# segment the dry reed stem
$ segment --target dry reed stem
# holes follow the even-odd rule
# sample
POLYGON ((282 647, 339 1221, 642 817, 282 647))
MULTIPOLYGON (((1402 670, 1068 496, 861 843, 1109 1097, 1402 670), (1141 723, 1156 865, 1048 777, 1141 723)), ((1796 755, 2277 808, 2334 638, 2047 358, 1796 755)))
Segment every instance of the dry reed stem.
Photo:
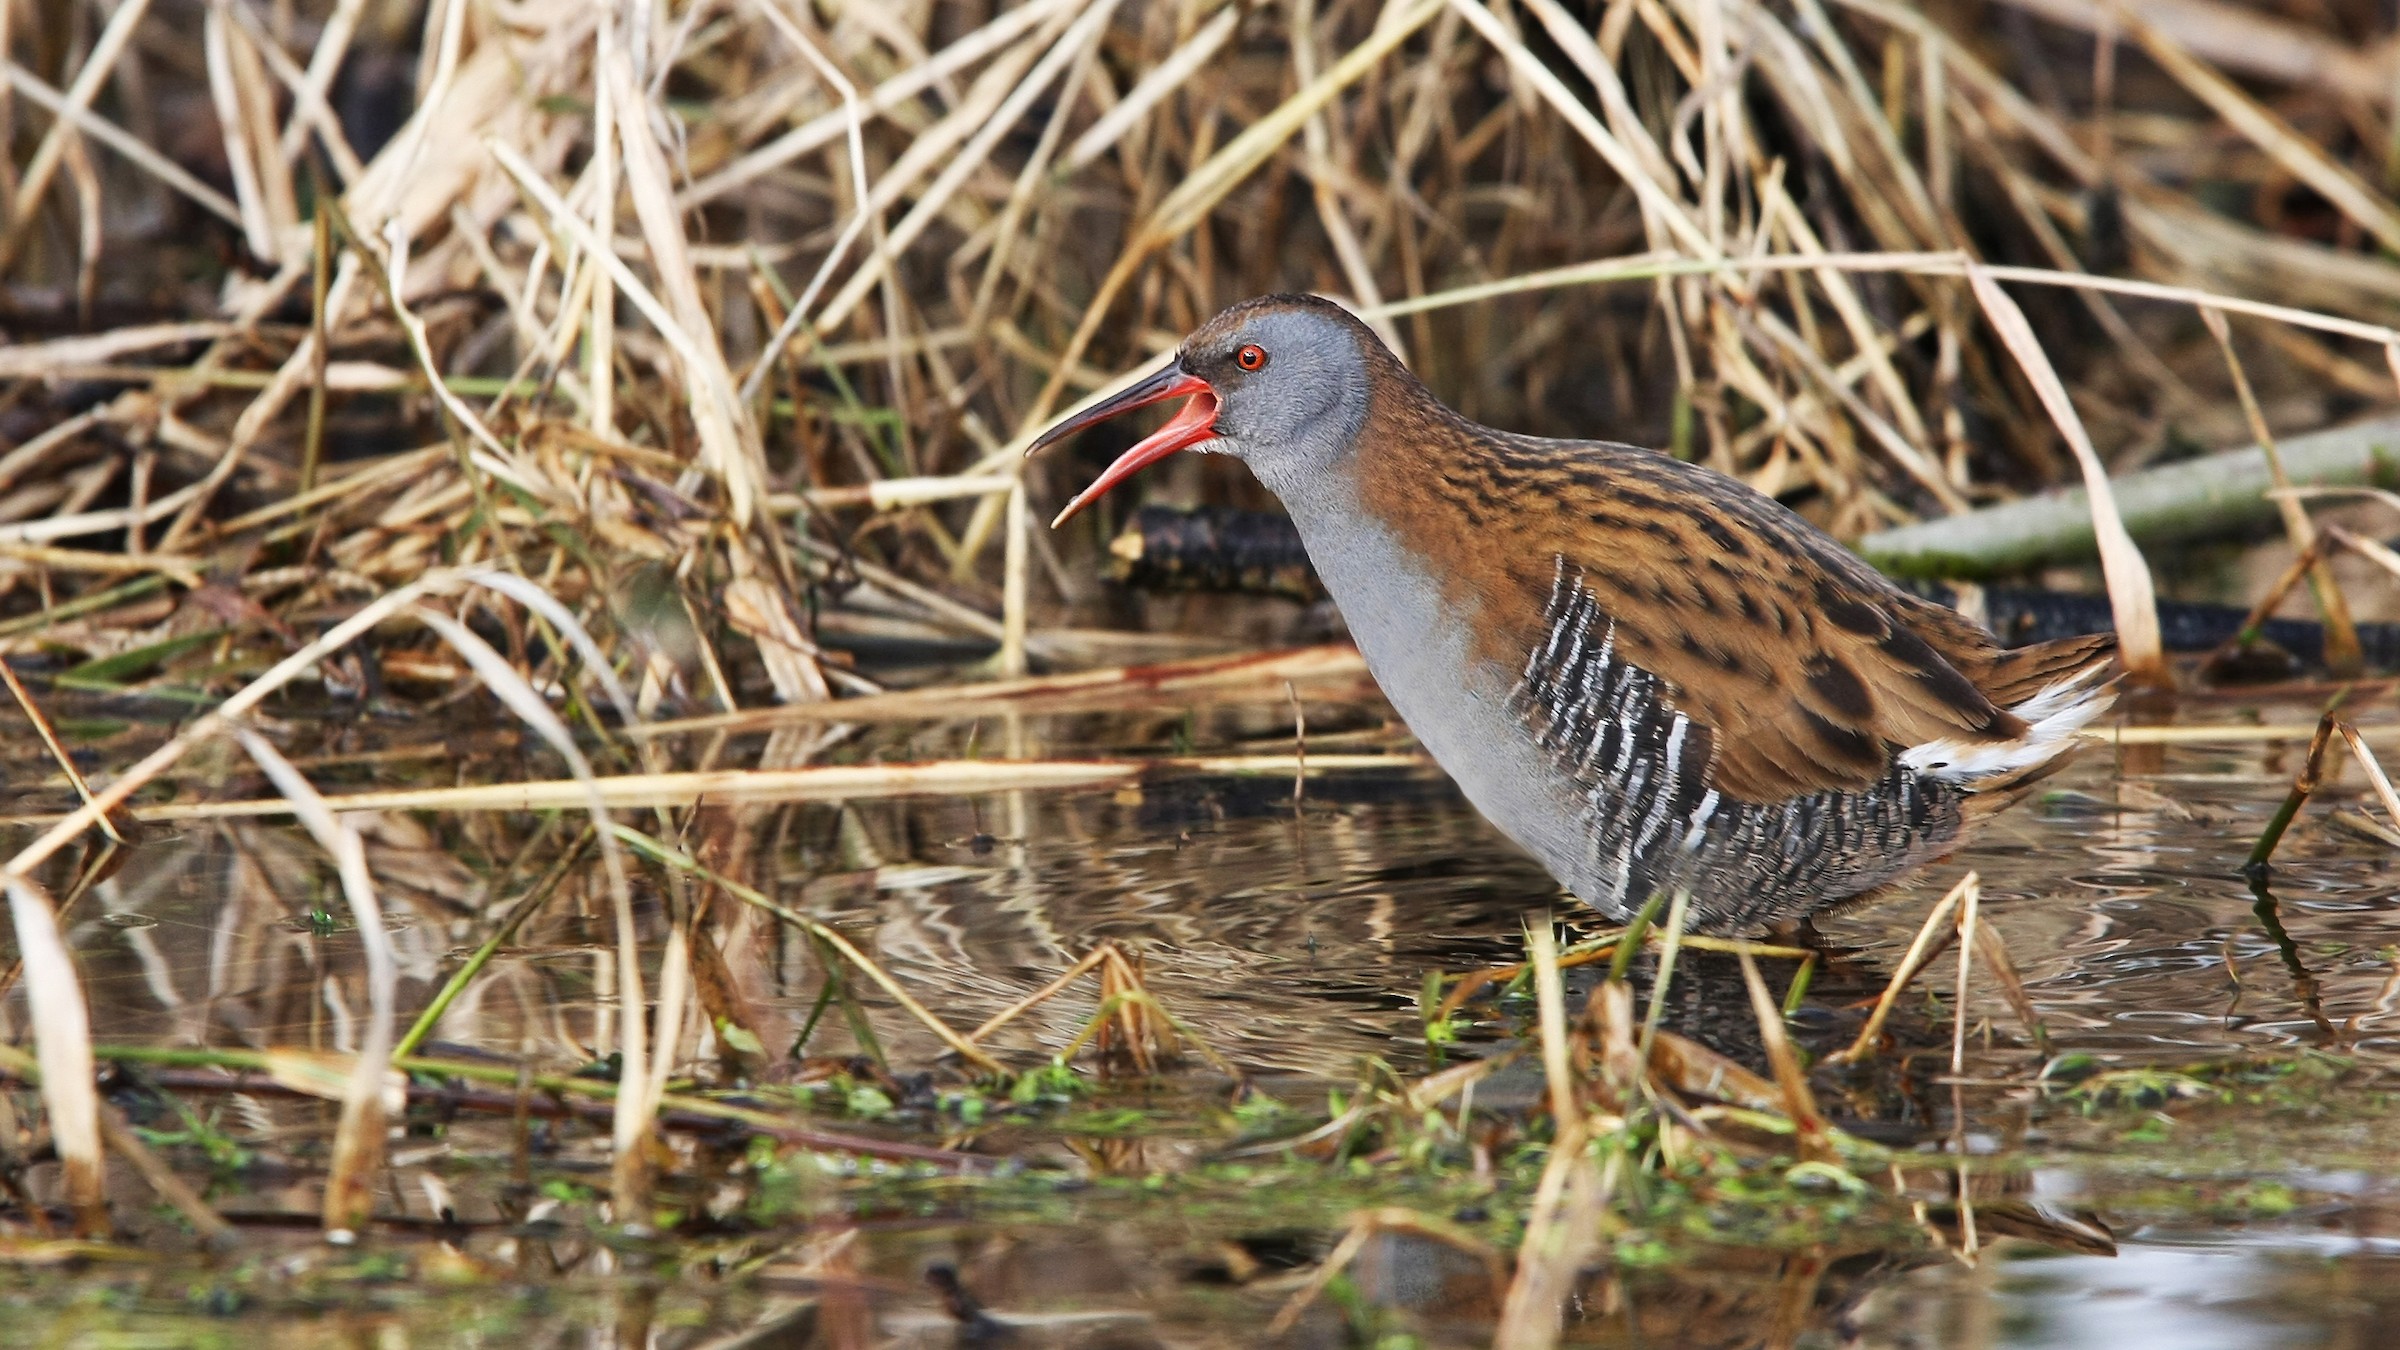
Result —
MULTIPOLYGON (((9 271, 74 134, 70 120, 61 116, 46 133, 16 181, 13 203, 0 238, 0 275, 9 271)), ((77 108, 89 108, 149 10, 149 0, 128 0, 112 13, 64 94, 64 105, 77 108)))
POLYGON ((1541 1049, 1548 1105, 1559 1140, 1564 1141, 1572 1130, 1580 1138, 1583 1131, 1583 1114, 1571 1064, 1570 1047, 1557 945, 1548 915, 1527 926, 1528 967, 1532 972, 1537 1011, 1538 1042, 1541 1049))
POLYGON ((2107 474, 2060 379, 2017 305, 1983 267, 1969 267, 1968 278, 1976 296, 2005 345, 2015 357, 2074 454, 2082 470, 2118 636, 2118 656, 2130 678, 2162 688, 2173 687, 2173 675, 2166 665, 2149 568, 2117 513, 2107 474))
MULTIPOLYGON (((1196 227, 1211 209, 1277 151, 1314 114, 1380 62, 1433 17, 1443 0, 1404 0, 1401 7, 1387 14, 1374 33, 1314 80, 1244 130, 1202 164, 1190 171, 1162 198, 1102 280, 1050 378, 1022 418, 1014 448, 1021 450, 1047 421, 1063 391, 1068 372, 1082 358, 1119 293, 1152 254, 1196 227)), ((971 556, 972 532, 961 546, 971 556)))
POLYGON ((2231 339, 2230 328, 2221 311, 2203 307, 2200 315, 2222 352, 2236 394, 2254 440, 2263 452, 2276 486, 2275 496, 2291 546, 2300 557, 2314 559, 2307 568, 2307 579, 2325 625, 2324 653, 2326 665, 2337 678, 2354 678, 2363 671, 2364 657, 2350 610, 2328 566, 2315 552, 2315 533, 2306 512, 2296 498, 2278 446, 2270 430, 2231 339))
POLYGON ((226 14, 229 0, 208 0, 203 17, 202 44, 210 92, 245 239, 252 256, 265 260, 279 259, 281 252, 264 198, 258 163, 252 157, 248 134, 250 117, 243 107, 226 14))
POLYGON ((1952 934, 1942 928, 1970 892, 1980 893, 1979 875, 1971 871, 1959 881, 1929 913, 1851 1046, 1826 1057, 1826 1064, 1848 1064, 1862 1061, 1877 1049, 1883 1026, 1900 993, 1946 945, 1952 934))
MULTIPOLYGON (((944 154, 942 171, 919 193, 916 205, 888 233, 872 256, 859 267, 814 320, 822 333, 844 324, 871 289, 886 280, 891 260, 911 246, 973 174, 983 167, 1000 142, 1071 65, 1078 63, 1094 47, 1119 0, 1078 0, 1085 8, 1045 54, 988 108, 971 103, 952 115, 962 130, 973 129, 955 152, 944 154)), ((918 148, 933 149, 930 143, 920 142, 918 148)))
POLYGON ((2372 234, 2387 250, 2400 251, 2400 213, 2363 181, 2336 162, 2324 151, 2230 81, 2195 58, 2155 26, 2144 21, 2138 10, 2128 8, 2112 11, 2124 28, 2169 75, 2298 179, 2324 197, 2351 220, 2372 234))
MULTIPOLYGON (((2279 741, 2305 741, 2313 734, 2315 723, 2278 722, 2274 723, 2228 723, 2211 725, 2135 726, 2104 728, 2090 734, 2103 743, 2126 746, 2141 745, 2234 744, 2279 741)), ((2360 729, 2363 735, 2400 735, 2400 726, 2386 723, 2360 729)), ((2329 536, 2335 527, 2325 527, 2329 536)))
POLYGON ((2037 1053, 2046 1058, 2049 1052, 2049 1038, 2045 1024, 2027 992, 2021 975, 2008 951, 2005 940, 1989 921, 1979 919, 1974 928, 1976 946, 1999 982, 2004 997, 2032 1040, 2037 1053))
MULTIPOLYGON (((5 660, 0 660, 0 683, 5 683, 10 693, 79 799, 88 804, 94 794, 51 720, 35 701, 14 670, 5 660)), ((104 814, 98 822, 105 836, 116 845, 128 845, 130 841, 118 818, 104 814)), ((5 995, 9 982, 0 981, 0 997, 5 995)))
POLYGON ((934 55, 895 74, 856 103, 809 120, 692 185, 677 201, 685 210, 724 195, 843 136, 862 116, 883 117, 895 108, 1023 38, 1027 32, 1069 6, 1074 0, 1032 0, 1028 3, 996 15, 989 23, 952 43, 934 55))
POLYGON ((1681 248, 1705 260, 1718 256, 1719 248, 1689 215, 1682 204, 1615 135, 1607 130, 1540 59, 1502 25, 1479 0, 1446 0, 1448 4, 1505 58, 1512 72, 1532 86, 1624 182, 1635 195, 1647 217, 1653 218, 1681 248))
MULTIPOLYGON (((916 764, 840 765, 784 770, 684 771, 597 777, 593 784, 602 807, 615 809, 876 798, 1076 788, 1133 783, 1155 773, 1288 777, 1303 770, 1313 775, 1367 771, 1422 771, 1432 762, 1414 755, 1316 753, 1302 758, 1288 754, 1162 757, 1134 760, 1048 761, 953 761, 916 764)), ((582 781, 565 779, 341 794, 327 799, 341 811, 545 811, 586 806, 593 800, 582 781)), ((280 797, 231 801, 178 803, 133 808, 127 813, 138 822, 277 816, 290 813, 280 797)), ((0 817, 0 823, 47 824, 58 830, 70 822, 91 823, 82 811, 60 816, 0 817)), ((113 809, 121 800, 104 793, 113 809)))
POLYGON ((94 1062, 85 997, 47 892, 29 878, 11 873, 5 883, 41 1073, 41 1097, 48 1116, 53 1146, 63 1169, 63 1193, 80 1236, 105 1235, 109 1230, 94 1062))
POLYGON ((220 1215, 149 1146, 115 1108, 104 1103, 99 1106, 98 1118, 101 1135, 106 1147, 132 1167, 159 1198, 175 1210, 209 1248, 223 1250, 239 1242, 238 1231, 220 1215))
POLYGON ((1806 1074, 1786 1032, 1781 1011, 1767 989, 1749 952, 1738 955, 1753 1013, 1776 1084, 1782 1113, 1793 1125, 1798 1151, 1804 1161, 1827 1161, 1835 1157, 1827 1126, 1811 1092, 1806 1074))
POLYGON ((84 135, 90 136, 204 209, 233 225, 241 225, 241 212, 236 203, 136 137, 65 96, 13 62, 0 60, 0 73, 5 75, 7 86, 84 135))
POLYGON ((1119 143, 1138 124, 1151 115, 1162 102, 1202 71, 1234 35, 1243 12, 1237 4, 1225 4, 1195 29, 1187 40, 1141 75, 1114 106, 1102 113, 1071 145, 1062 158, 1062 169, 1069 172, 1085 168, 1119 143))
POLYGON ((615 929, 617 995, 621 1004, 619 1038, 622 1089, 617 1098, 613 1138, 612 1205, 619 1224, 646 1228, 650 1185, 648 1147, 658 1104, 643 1021, 645 1000, 630 882, 597 778, 570 730, 504 658, 457 619, 422 606, 413 606, 409 613, 436 633, 471 666, 483 685, 545 741, 570 766, 582 805, 600 836, 602 859, 610 891, 615 929))
POLYGON ((1954 947, 1958 953, 1953 1004, 1953 1038, 1950 1070, 1954 1078, 1964 1074, 1968 1023, 1968 1000, 1974 957, 1983 923, 1979 911, 1980 887, 1968 887, 1956 915, 1954 947))
MULTIPOLYGON (((539 496, 525 471, 515 466, 516 453, 502 443, 480 416, 446 386, 423 323, 407 306, 402 287, 408 272, 409 237, 400 220, 389 221, 383 235, 384 253, 379 265, 387 284, 387 298, 412 350, 426 376, 429 389, 454 420, 466 430, 488 460, 477 460, 478 467, 539 496)), ((304 352, 313 361, 313 333, 285 368, 296 366, 304 352)))
POLYGON ((760 6, 817 71, 842 97, 853 208, 847 223, 759 356, 739 392, 745 406, 757 398, 765 382, 804 325, 817 332, 811 321, 817 299, 853 246, 877 216, 867 178, 863 131, 864 116, 855 87, 819 52, 816 45, 764 0, 760 6))
MULTIPOLYGON (((347 186, 365 172, 326 96, 330 86, 330 68, 320 80, 314 68, 300 69, 246 0, 233 0, 228 11, 247 37, 253 50, 265 61, 291 99, 291 115, 284 127, 274 133, 275 148, 270 154, 261 149, 261 167, 286 174, 312 136, 325 151, 338 182, 347 186)), ((352 23, 364 0, 340 0, 321 37, 338 37, 347 13, 352 23)))
MULTIPOLYGON (((1969 278, 2047 286, 2207 307, 2383 345, 2400 343, 2400 328, 2188 286, 2030 266, 1982 264, 1957 251, 1868 251, 1804 255, 1764 255, 1694 260, 1656 251, 1568 264, 1493 281, 1459 286, 1390 302, 1371 312, 1377 317, 1395 317, 1573 286, 1672 278, 1835 269, 1843 272, 1969 278)), ((1108 393, 1128 385, 1143 372, 1129 372, 1108 393)))
MULTIPOLYGON (((2377 49, 2330 38, 2267 12, 2241 8, 2218 0, 2142 0, 2138 18, 2198 57, 2265 79, 2306 88, 2328 88, 2363 102, 2391 103, 2395 94, 2392 79, 2377 49)), ((2123 9, 2117 0, 2006 0, 2011 5, 2054 23, 2095 32, 2121 25, 2123 9)))
POLYGON ((246 726, 235 726, 233 736, 293 808, 293 814, 334 861, 343 891, 354 918, 367 965, 371 1012, 347 1083, 328 1168, 321 1218, 328 1242, 353 1243, 373 1217, 375 1182, 383 1167, 387 1103, 395 1030, 398 962, 367 865, 363 842, 355 822, 337 820, 325 798, 270 742, 246 726))
POLYGON ((2400 795, 2395 794, 2394 786, 2381 765, 2378 758, 2367 745, 2355 727, 2346 722, 2337 724, 2337 729, 2368 776, 2384 809, 2396 825, 2400 825, 2400 795))
POLYGON ((1013 1020, 1061 993, 1077 979, 1099 967, 1106 958, 1110 945, 1104 944, 1086 953, 1065 971, 1039 988, 1004 1007, 964 1036, 967 1042, 978 1043, 1013 1020))
POLYGON ((1575 1081, 1556 943, 1547 915, 1528 926, 1529 963, 1534 974, 1539 1039, 1553 1133, 1550 1151, 1528 1214, 1526 1228, 1493 1343, 1504 1350, 1546 1350, 1557 1343, 1564 1304, 1574 1278, 1600 1247, 1600 1217, 1611 1189, 1589 1152, 1590 1126, 1575 1081))
MULTIPOLYGON (((765 489, 766 469, 757 429, 737 392, 720 344, 702 338, 715 328, 703 302, 672 187, 673 174, 653 129, 649 100, 635 87, 632 67, 621 48, 595 77, 609 85, 621 168, 660 290, 674 321, 661 327, 674 347, 700 448, 699 464, 718 478, 726 495, 726 508, 736 529, 747 529, 765 489)), ((598 241, 575 213, 553 213, 557 222, 574 228, 587 250, 597 245, 614 267, 613 241, 598 241)))
MULTIPOLYGON (((2331 541, 2386 570, 2400 578, 2400 553, 2378 540, 2358 534, 2342 526, 2330 525, 2324 527, 2324 536, 2331 541)), ((2388 497, 2392 495, 2378 491, 2374 494, 2380 497, 2388 497)))

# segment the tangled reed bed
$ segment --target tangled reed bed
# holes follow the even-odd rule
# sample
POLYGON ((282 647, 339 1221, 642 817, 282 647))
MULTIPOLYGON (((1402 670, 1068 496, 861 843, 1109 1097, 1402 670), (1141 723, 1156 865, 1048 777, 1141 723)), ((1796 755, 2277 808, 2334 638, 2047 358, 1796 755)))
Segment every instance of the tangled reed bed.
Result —
MULTIPOLYGON (((2147 565, 2106 506, 2106 475, 2165 455, 2308 427, 2393 401, 2400 304, 2390 46, 2366 6, 2322 5, 2308 21, 2202 1, 1907 6, 1888 0, 1401 0, 1265 6, 1137 0, 593 6, 554 0, 402 6, 45 0, 0 8, 0 203, 0 643, 26 714, 73 688, 188 698, 209 711, 90 790, 64 766, 44 806, 84 797, 5 866, 66 1200, 87 1227, 105 1225, 86 1006, 52 911, 106 867, 67 868, 60 850, 98 826, 138 846, 128 799, 223 737, 321 843, 363 934, 382 929, 364 837, 279 749, 271 713, 302 682, 337 698, 497 698, 594 829, 527 845, 523 874, 591 850, 590 896, 610 917, 616 1214, 646 1213, 652 1123, 707 1023, 742 1028, 704 955, 712 902, 780 903, 677 843, 701 808, 657 798, 644 828, 602 823, 632 774, 797 772, 856 759, 867 715, 952 720, 982 705, 1004 714, 1048 673, 1191 651, 1210 632, 1289 637, 1286 612, 1128 599, 1097 583, 1100 535, 1036 527, 1084 468, 1019 452, 1051 415, 1120 383, 1225 302, 1284 288, 1343 293, 1452 404, 1488 423, 1657 444, 1740 475, 1846 537, 2079 479, 2094 490, 2107 578, 2132 665, 2160 675, 2147 565), (908 711, 898 683, 999 681, 908 711), (938 672, 871 658, 895 642, 938 646, 938 672)), ((397 978, 370 950, 367 1031, 350 1062, 324 1223, 347 1232, 369 1219, 397 978)), ((1136 978, 1109 966, 1100 1028, 1135 1046, 1158 1034, 1136 978)), ((1217 464, 1164 473, 1168 494, 1255 494, 1217 464)), ((908 995, 828 929, 808 934, 826 964, 908 995)), ((1280 701, 1292 672, 1237 664, 1224 678, 1280 701)), ((931 786, 1037 785, 1034 764, 931 786)), ((1100 677, 1097 698, 1158 680, 1100 677)))
POLYGON ((819 700, 867 686, 822 650, 822 612, 867 609, 996 647, 1000 674, 1107 650, 1072 631, 1128 617, 1092 578, 1088 537, 1031 528, 1079 470, 1013 453, 1050 414, 1118 378, 1232 298, 1296 287, 1346 294, 1448 399, 1485 421, 1663 445, 1749 477, 1846 537, 2075 477, 2058 418, 2111 469, 2248 432, 2226 356, 2247 345, 2264 422, 2302 427, 2389 397, 2373 350, 2400 309, 2400 273, 2372 250, 2400 228, 2378 189, 2377 115, 2339 32, 2187 3, 2116 20, 2070 5, 1992 8, 1990 30, 1884 3, 1487 8, 1478 2, 1278 9, 1059 1, 1010 7, 701 5, 643 18, 639 33, 588 7, 437 5, 420 29, 361 27, 358 15, 207 6, 198 69, 160 50, 186 13, 65 8, 68 41, 34 42, 12 74, 11 114, 35 142, 9 211, 8 453, 0 461, 8 641, 107 656, 155 640, 166 597, 205 592, 239 629, 339 613, 444 561, 520 571, 584 614, 651 708, 819 700), (2126 292, 2281 309, 2220 348, 2191 308, 2126 292), (2247 93, 2230 75, 2290 79, 2299 60, 2350 73, 2314 88, 2247 93), (640 616, 600 603, 644 581, 668 614, 633 652, 640 616))

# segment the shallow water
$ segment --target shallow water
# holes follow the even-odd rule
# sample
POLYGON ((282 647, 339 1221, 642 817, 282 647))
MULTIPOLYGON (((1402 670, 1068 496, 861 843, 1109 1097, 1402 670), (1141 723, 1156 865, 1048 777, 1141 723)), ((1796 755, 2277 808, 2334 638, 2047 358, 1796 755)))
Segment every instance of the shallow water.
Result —
MULTIPOLYGON (((2388 846, 2330 824, 2331 812, 2372 810, 2355 768, 2335 780, 2286 837, 2272 877, 2273 925, 2241 873, 2242 858, 2288 787, 2301 747, 2292 741, 2092 752, 1950 860, 1880 901, 1822 922, 1839 956, 1809 1011, 1828 1025, 1894 964, 1930 903, 1968 868, 1982 876, 1984 913, 2002 932, 2060 1055, 2093 1070, 2327 1051, 2352 1066, 2320 1096, 2281 1090, 2201 1113, 2081 1113, 2046 1104, 2030 1083, 2042 1060, 1985 981, 1960 1101, 1970 1148, 2010 1202, 2090 1210, 2115 1231, 2113 1258, 2002 1240, 1973 1265, 1898 1249, 1827 1252, 1806 1260, 1721 1250, 1663 1270, 1595 1282, 1568 1335, 1599 1345, 2108 1346, 2111 1349, 2400 1344, 2399 1236, 2382 1236, 2399 1167, 2383 1095, 2400 1037, 2400 875, 2388 846)), ((1142 958, 1150 989, 1206 1043, 1287 1102, 1359 1083, 1363 1061, 1429 1068, 1418 995, 1428 971, 1458 972, 1519 958, 1521 923, 1558 907, 1549 882, 1421 765, 1313 777, 1297 805, 1289 778, 1155 778, 1139 787, 719 810, 685 841, 783 902, 835 925, 953 1025, 976 1025, 1107 939, 1142 958)), ((840 1242, 841 1286, 780 1278, 800 1258, 747 1250, 740 1270, 644 1281, 642 1255, 567 1263, 564 1275, 499 1270, 494 1241, 517 1242, 523 1233, 461 1201, 457 1212, 516 1236, 463 1241, 473 1294, 374 1286, 292 1229, 314 1202, 303 1178, 266 1175, 225 1186, 228 1209, 274 1250, 301 1252, 270 1281, 225 1266, 97 1269, 71 1280, 0 1268, 0 1344, 311 1343, 334 1329, 384 1344, 582 1343, 586 1328, 613 1328, 619 1340, 698 1344, 783 1317, 805 1321, 747 1344, 946 1344, 990 1332, 946 1313, 924 1272, 946 1263, 1017 1342, 1080 1346, 1252 1342, 1344 1222, 1342 1190, 1243 1204, 1179 1202, 1176 1178, 1218 1146, 1199 1120, 1220 1109, 1210 1091, 1148 1099, 1170 1115, 1186 1101, 1196 1127, 1096 1137, 1061 1162, 1085 1178, 1036 1203, 903 1191, 889 1214, 799 1241, 840 1242)), ((312 846, 289 825, 183 822, 96 890, 72 920, 102 1042, 224 1046, 351 1044, 362 1004, 355 937, 311 928, 313 906, 340 909, 312 846)), ((598 892, 569 885, 438 1031, 443 1054, 482 1052, 570 1070, 607 1043, 606 923, 598 892)), ((398 919, 405 1016, 488 930, 487 918, 532 883, 509 862, 541 826, 530 817, 384 818, 371 825, 369 859, 398 919)), ((1388 1234, 1366 1244, 1348 1299, 1321 1299, 1290 1333, 1300 1343, 1408 1337, 1478 1345, 1496 1309, 1483 1268, 1436 1242, 1388 1234)), ((806 942, 729 906, 731 976, 755 1000, 762 1042, 780 1048, 809 1024, 820 985, 806 942)), ((388 1205, 433 1223, 431 1173, 471 1198, 511 1146, 501 1125, 464 1122, 436 1141, 400 1141, 388 1205)), ((1092 1012, 1089 990, 1039 1007, 990 1043, 1011 1062, 1028 1063, 1066 1043, 1092 1012)), ((330 1109, 316 1103, 234 1098, 227 1127, 261 1143, 323 1133, 330 1109)), ((941 1049, 870 990, 864 1008, 894 1066, 930 1064, 941 1049)), ((1681 1004, 1684 1030, 1739 1040, 1750 1014, 1738 1002, 1681 1004)), ((845 1057, 861 1048, 844 1017, 819 1018, 810 1054, 845 1057)), ((2313 709, 2187 709, 2187 720, 2308 721, 2313 709)), ((1316 725, 1373 740, 1373 709, 1310 710, 1316 725)), ((1034 724, 1083 744, 1141 739, 1120 725, 1034 724)), ((1205 744, 1273 720, 1254 710, 1197 725, 1205 744)), ((1460 1053, 1483 1054, 1513 1033, 1503 1018, 1471 1028, 1460 1053)), ((1956 1123, 1936 1096, 1915 1123, 1936 1140, 1956 1123)))

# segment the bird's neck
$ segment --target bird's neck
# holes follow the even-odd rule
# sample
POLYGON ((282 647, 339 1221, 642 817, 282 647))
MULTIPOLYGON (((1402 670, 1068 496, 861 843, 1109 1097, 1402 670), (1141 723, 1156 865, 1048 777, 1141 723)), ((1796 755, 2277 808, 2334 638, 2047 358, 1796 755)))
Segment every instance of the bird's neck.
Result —
POLYGON ((1538 857, 1566 857, 1580 845, 1568 835, 1578 818, 1566 789, 1509 704, 1526 652, 1512 625, 1488 622, 1509 600, 1488 590, 1479 571, 1488 550, 1467 535, 1466 516, 1436 489, 1396 490, 1391 485, 1428 476, 1447 481, 1476 476, 1471 455, 1453 464, 1439 440, 1452 434, 1420 410, 1404 409, 1366 418, 1359 441, 1337 471, 1276 488, 1377 683, 1414 734, 1481 810, 1538 857))
MULTIPOLYGON (((1388 404, 1368 407, 1354 443, 1315 471, 1278 473, 1257 463, 1260 479, 1283 501, 1329 594, 1376 677, 1413 726, 1434 709, 1404 706, 1423 691, 1481 685, 1483 696, 1495 700, 1505 693, 1507 658, 1480 649, 1480 601, 1456 570, 1450 546, 1458 543, 1459 522, 1430 520, 1409 494, 1389 490, 1395 473, 1424 471, 1395 464, 1393 446, 1423 447, 1425 426, 1413 425, 1405 408, 1396 416, 1388 404)), ((1296 457, 1277 456, 1276 463, 1289 466, 1296 457)))

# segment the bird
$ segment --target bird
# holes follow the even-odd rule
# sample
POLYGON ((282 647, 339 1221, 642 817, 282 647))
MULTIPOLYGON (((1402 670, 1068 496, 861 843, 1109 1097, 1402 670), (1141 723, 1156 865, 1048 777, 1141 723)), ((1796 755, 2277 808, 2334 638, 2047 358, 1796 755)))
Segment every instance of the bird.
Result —
POLYGON ((2012 650, 1964 614, 1904 591, 1795 512, 1729 475, 1652 450, 1607 441, 1540 438, 1482 426, 1442 404, 1362 321, 1329 299, 1288 293, 1241 301, 1199 326, 1155 372, 1046 428, 1028 454, 1138 407, 1183 398, 1173 418, 1116 459, 1057 515, 1056 527, 1143 468, 1182 450, 1235 456, 1282 502, 1376 683, 1411 732, 1485 818, 1539 861, 1566 890, 1618 921, 1682 890, 1693 932, 1788 931, 1948 855, 1972 827, 2061 764, 2116 696, 2115 637, 2105 633, 2012 650))

